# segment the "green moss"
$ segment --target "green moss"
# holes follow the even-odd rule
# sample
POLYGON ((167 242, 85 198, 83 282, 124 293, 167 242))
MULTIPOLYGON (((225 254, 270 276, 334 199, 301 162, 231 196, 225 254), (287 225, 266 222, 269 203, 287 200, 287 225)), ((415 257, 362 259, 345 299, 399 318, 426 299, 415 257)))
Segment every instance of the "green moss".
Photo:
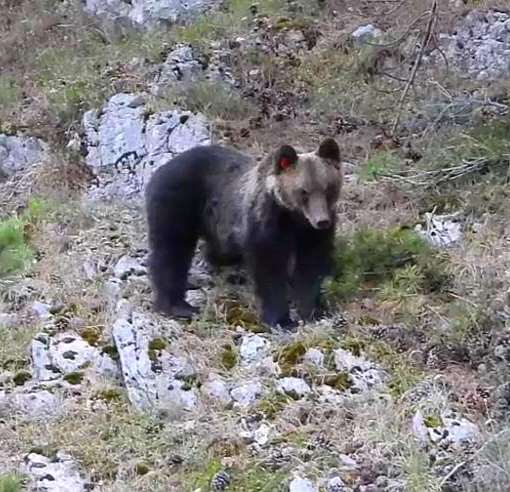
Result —
POLYGON ((265 415, 266 418, 272 420, 280 411, 284 409, 287 404, 293 400, 289 396, 274 392, 268 395, 260 400, 257 406, 257 410, 265 415))
POLYGON ((390 379, 388 383, 388 387, 391 395, 397 398, 406 392, 420 381, 423 376, 422 371, 413 365, 405 353, 398 353, 395 349, 385 342, 381 341, 374 341, 367 345, 366 351, 369 356, 378 362, 387 370, 390 375, 390 379))
POLYGON ((225 302, 226 314, 226 320, 229 325, 236 326, 240 326, 256 333, 266 331, 259 326, 259 321, 256 313, 234 301, 234 302, 225 302))
POLYGON ((136 474, 142 476, 147 474, 150 470, 149 466, 143 463, 137 463, 135 466, 135 470, 136 474))
POLYGON ((113 402, 122 401, 124 398, 124 394, 120 389, 114 388, 109 388, 99 391, 96 395, 96 397, 103 400, 107 402, 113 402))
POLYGON ((83 381, 84 375, 82 372, 73 372, 66 374, 63 378, 65 381, 72 385, 79 385, 83 381))
POLYGON ((430 415, 424 417, 424 425, 429 428, 434 428, 441 427, 443 424, 441 417, 438 415, 430 415))
POLYGON ((101 352, 103 354, 105 354, 112 358, 111 359, 116 361, 120 358, 117 347, 114 345, 109 345, 102 347, 101 352))
POLYGON ((185 391, 188 391, 195 387, 199 388, 201 385, 201 383, 196 375, 192 374, 194 375, 190 375, 177 378, 183 382, 181 389, 185 391))
POLYGON ((316 378, 316 382, 319 384, 323 384, 331 387, 340 391, 345 391, 351 387, 353 383, 350 376, 347 372, 340 372, 342 373, 326 375, 316 378))
POLYGON ((303 341, 297 341, 283 347, 276 356, 276 360, 280 363, 281 366, 294 366, 300 362, 307 350, 307 347, 303 341))
POLYGON ((365 346, 365 342, 358 338, 351 337, 347 337, 342 339, 340 343, 340 348, 349 351, 356 356, 360 356, 365 346))
POLYGON ((221 364, 224 368, 230 370, 234 368, 237 363, 238 357, 236 349, 231 345, 224 345, 221 354, 220 353, 221 364))
POLYGON ((167 346, 167 341, 161 338, 155 338, 149 342, 148 349, 148 354, 151 361, 156 361, 161 351, 165 350, 167 346))
POLYGON ((14 384, 18 386, 22 386, 23 385, 32 378, 32 374, 30 372, 26 371, 20 371, 14 375, 13 380, 14 384))
POLYGON ((98 328, 94 327, 85 327, 80 333, 81 337, 90 345, 94 347, 97 347, 101 338, 102 333, 101 332, 98 328))

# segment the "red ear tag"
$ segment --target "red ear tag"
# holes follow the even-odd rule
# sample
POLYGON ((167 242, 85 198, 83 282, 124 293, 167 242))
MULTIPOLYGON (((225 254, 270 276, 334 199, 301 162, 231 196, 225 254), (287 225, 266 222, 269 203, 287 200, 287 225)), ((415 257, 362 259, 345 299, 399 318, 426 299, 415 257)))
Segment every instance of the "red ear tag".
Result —
POLYGON ((292 166, 292 161, 287 157, 282 157, 279 161, 279 166, 282 170, 286 170, 292 166))

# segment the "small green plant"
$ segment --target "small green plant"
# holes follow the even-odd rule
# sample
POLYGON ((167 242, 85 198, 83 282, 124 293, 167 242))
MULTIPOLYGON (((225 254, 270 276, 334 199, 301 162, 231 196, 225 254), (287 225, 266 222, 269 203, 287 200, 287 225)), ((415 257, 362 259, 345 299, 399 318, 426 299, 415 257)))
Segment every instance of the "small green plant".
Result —
POLYGON ((23 477, 15 474, 5 474, 0 476, 0 492, 21 492, 23 483, 23 477))
POLYGON ((14 77, 7 75, 0 75, 0 107, 7 109, 17 104, 21 96, 21 89, 18 83, 14 77))
POLYGON ((287 481, 286 473, 279 471, 275 472, 266 469, 260 466, 255 466, 233 474, 233 480, 231 489, 235 492, 276 492, 286 490, 284 487, 287 481))
POLYGON ((47 202, 37 199, 32 199, 23 213, 16 217, 10 217, 0 222, 0 278, 5 277, 24 270, 33 258, 33 251, 29 245, 29 241, 34 228, 39 220, 49 211, 51 207, 47 202))
POLYGON ((339 240, 336 248, 334 261, 335 265, 333 279, 328 282, 325 287, 326 293, 331 300, 347 300, 351 298, 362 289, 367 290, 380 289, 380 285, 389 282, 385 287, 386 291, 397 288, 403 291, 426 292, 437 290, 448 281, 443 259, 417 233, 408 229, 394 228, 387 230, 364 229, 357 231, 349 240, 339 240))
POLYGON ((190 485, 192 486, 192 490, 200 489, 203 490, 209 490, 210 485, 211 481, 216 474, 223 468, 219 459, 215 458, 209 461, 202 470, 192 475, 189 481, 190 485))
POLYGON ((229 370, 233 369, 237 363, 238 357, 237 352, 233 346, 229 344, 223 346, 220 356, 222 366, 226 369, 229 370))
POLYGON ((13 381, 16 386, 21 386, 23 385, 33 377, 29 371, 22 370, 15 374, 13 378, 13 381))
POLYGON ((386 151, 379 152, 372 156, 363 166, 360 173, 360 177, 365 181, 375 180, 382 175, 397 170, 399 167, 401 162, 398 156, 394 152, 386 151))
POLYGON ((229 121, 240 120, 250 117, 254 111, 253 106, 224 83, 216 81, 197 80, 176 93, 170 95, 182 102, 183 105, 191 111, 200 112, 210 117, 229 121))
POLYGON ((71 385, 79 385, 83 381, 84 375, 82 372, 71 372, 67 374, 62 378, 71 385))

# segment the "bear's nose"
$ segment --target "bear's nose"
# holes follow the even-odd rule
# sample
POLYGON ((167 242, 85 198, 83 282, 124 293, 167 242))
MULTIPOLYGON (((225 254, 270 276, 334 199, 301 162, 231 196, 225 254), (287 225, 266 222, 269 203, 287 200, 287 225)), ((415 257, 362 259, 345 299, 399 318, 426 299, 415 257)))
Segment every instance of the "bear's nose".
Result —
POLYGON ((331 221, 327 219, 322 219, 317 222, 317 228, 320 229, 327 229, 329 226, 330 228, 331 221))

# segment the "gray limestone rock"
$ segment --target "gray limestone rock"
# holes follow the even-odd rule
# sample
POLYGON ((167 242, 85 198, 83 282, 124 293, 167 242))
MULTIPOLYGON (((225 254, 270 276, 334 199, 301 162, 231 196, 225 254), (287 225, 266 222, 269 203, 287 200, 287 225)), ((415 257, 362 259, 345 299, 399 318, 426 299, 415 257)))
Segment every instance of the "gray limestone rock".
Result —
POLYGON ((55 457, 50 458, 36 453, 31 453, 26 456, 24 461, 23 472, 33 479, 36 490, 42 492, 84 492, 90 489, 90 484, 84 475, 78 464, 68 455, 62 452, 58 452, 55 457))
POLYGON ((92 346, 78 335, 72 332, 63 332, 53 336, 43 333, 36 335, 31 345, 31 354, 34 377, 39 382, 57 381, 72 373, 89 373, 104 376, 114 379, 118 378, 118 368, 114 361, 106 354, 102 353, 98 348, 92 346))
POLYGON ((143 95, 120 93, 111 98, 100 112, 92 110, 85 113, 83 120, 87 153, 86 162, 98 177, 98 184, 90 193, 90 198, 105 199, 120 198, 124 199, 139 198, 152 173, 160 166, 176 155, 194 146, 210 143, 210 132, 208 123, 203 115, 174 110, 154 113, 149 115, 143 95))
POLYGON ((14 415, 20 416, 18 418, 29 420, 47 420, 48 418, 55 417, 61 414, 63 409, 62 405, 63 403, 60 396, 49 391, 35 387, 27 388, 16 388, 11 391, 0 391, 0 416, 4 418, 14 415))
POLYGON ((434 51, 429 59, 435 63, 441 61, 443 55, 447 58, 450 66, 455 68, 459 75, 469 78, 474 78, 480 81, 489 81, 499 79, 508 79, 510 75, 510 13, 493 10, 473 10, 459 20, 457 24, 451 32, 440 36, 440 45, 444 55, 434 51))
POLYGON ((96 16, 105 22, 122 26, 128 26, 139 29, 152 29, 164 27, 186 17, 203 12, 218 2, 214 0, 133 0, 129 1, 119 0, 85 0, 85 10, 90 14, 96 16))
POLYGON ((0 182, 3 176, 8 177, 16 173, 21 172, 40 162, 46 158, 48 154, 48 145, 41 140, 37 138, 29 136, 19 136, 0 134, 0 182))
POLYGON ((276 386, 277 391, 283 394, 286 394, 292 397, 297 399, 301 398, 305 396, 311 392, 311 388, 303 379, 294 377, 286 377, 277 381, 276 386))
POLYGON ((113 325, 113 337, 119 354, 123 377, 130 401, 138 410, 155 413, 163 416, 168 415, 176 415, 183 411, 190 411, 196 408, 199 402, 195 388, 189 386, 188 381, 195 376, 194 370, 186 356, 169 353, 166 348, 160 349, 151 349, 151 342, 160 336, 155 325, 148 316, 137 312, 132 312, 123 315, 116 320, 113 325))
POLYGON ((263 394, 263 388, 260 382, 256 381, 252 381, 250 382, 244 383, 237 386, 231 390, 231 396, 238 406, 243 407, 248 407, 254 404, 263 394))

